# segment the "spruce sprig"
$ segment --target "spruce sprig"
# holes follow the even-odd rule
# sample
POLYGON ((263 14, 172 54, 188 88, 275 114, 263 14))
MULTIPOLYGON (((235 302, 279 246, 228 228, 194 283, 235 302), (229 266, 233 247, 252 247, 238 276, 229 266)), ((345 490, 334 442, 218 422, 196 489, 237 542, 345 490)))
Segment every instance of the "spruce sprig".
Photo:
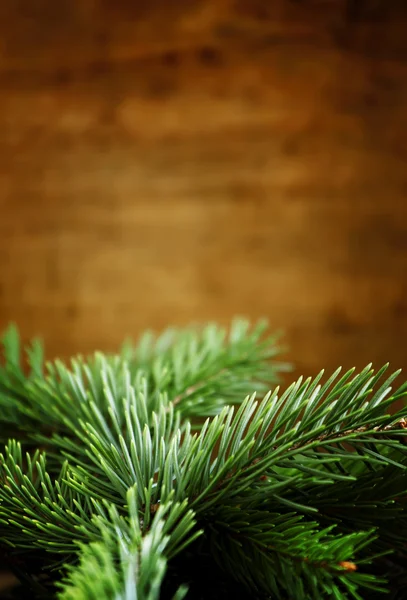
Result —
POLYGON ((279 349, 275 336, 266 338, 264 322, 251 329, 247 321, 236 320, 228 330, 211 325, 201 329, 169 330, 157 338, 147 333, 138 344, 126 343, 118 354, 75 358, 68 364, 58 361, 44 363, 42 346, 36 341, 28 347, 24 365, 17 329, 11 326, 3 338, 4 361, 0 368, 0 437, 5 448, 0 457, 0 543, 9 565, 35 596, 70 600, 148 600, 202 596, 212 573, 223 573, 222 597, 236 596, 233 580, 239 584, 243 599, 251 597, 298 600, 328 598, 337 600, 369 598, 397 582, 397 567, 406 557, 407 452, 405 410, 393 410, 407 393, 407 383, 391 391, 399 371, 386 377, 387 365, 376 372, 370 365, 357 374, 353 369, 341 376, 339 370, 323 382, 323 371, 315 378, 299 379, 280 394, 278 387, 258 400, 254 390, 264 394, 288 367, 277 360, 279 349), (206 575, 187 565, 203 566, 206 575))

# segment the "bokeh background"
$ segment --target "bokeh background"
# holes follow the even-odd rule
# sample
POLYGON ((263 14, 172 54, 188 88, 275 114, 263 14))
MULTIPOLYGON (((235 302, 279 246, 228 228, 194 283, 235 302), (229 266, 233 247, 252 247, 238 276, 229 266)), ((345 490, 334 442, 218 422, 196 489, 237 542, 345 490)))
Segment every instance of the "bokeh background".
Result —
POLYGON ((45 341, 49 357, 116 348, 126 335, 137 336, 144 328, 211 320, 227 323, 235 315, 268 318, 272 328, 285 330, 290 357, 302 373, 391 361, 394 367, 407 367, 407 8, 405 0, 152 0, 0 0, 0 326, 16 321, 25 340, 38 333, 45 341))

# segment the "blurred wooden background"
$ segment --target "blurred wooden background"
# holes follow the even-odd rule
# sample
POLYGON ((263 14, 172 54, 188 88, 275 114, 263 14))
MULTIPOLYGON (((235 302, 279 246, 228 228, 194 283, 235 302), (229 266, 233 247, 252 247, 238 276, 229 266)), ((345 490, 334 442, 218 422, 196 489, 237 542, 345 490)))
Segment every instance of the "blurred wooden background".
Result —
POLYGON ((272 327, 284 329, 298 370, 310 375, 321 369, 391 361, 395 367, 407 365, 407 10, 403 1, 275 0, 1 0, 0 15, 0 326, 15 320, 26 339, 38 333, 45 339, 49 356, 116 348, 126 334, 137 335, 143 328, 217 319, 225 323, 236 314, 269 317, 272 327))

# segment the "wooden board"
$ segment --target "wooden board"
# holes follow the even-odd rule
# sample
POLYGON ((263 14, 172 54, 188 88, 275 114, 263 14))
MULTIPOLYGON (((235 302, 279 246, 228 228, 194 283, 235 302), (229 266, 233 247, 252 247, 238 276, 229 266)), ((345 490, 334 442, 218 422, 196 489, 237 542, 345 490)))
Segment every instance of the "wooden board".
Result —
POLYGON ((26 339, 35 334, 44 336, 50 356, 115 348, 127 334, 136 336, 142 329, 216 318, 225 324, 234 314, 269 318, 273 328, 285 328, 291 357, 306 375, 325 368, 391 361, 394 367, 407 366, 407 201, 407 21, 400 2, 381 6, 381 19, 374 12, 355 23, 346 22, 343 2, 272 2, 208 0, 113 2, 98 0, 60 0, 56 3, 1 0, 0 19, 0 326, 16 321, 26 339))

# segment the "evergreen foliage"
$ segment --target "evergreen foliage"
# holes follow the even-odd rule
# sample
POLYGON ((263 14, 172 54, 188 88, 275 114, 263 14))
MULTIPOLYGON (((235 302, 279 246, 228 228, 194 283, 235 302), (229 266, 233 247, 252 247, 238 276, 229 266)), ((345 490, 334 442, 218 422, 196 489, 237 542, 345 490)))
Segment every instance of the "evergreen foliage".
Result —
POLYGON ((89 358, 76 357, 67 365, 58 360, 44 364, 42 345, 35 340, 22 355, 17 329, 12 325, 3 336, 4 359, 0 368, 0 442, 4 448, 0 456, 0 545, 3 558, 21 581, 19 597, 67 600, 147 600, 193 598, 268 598, 280 600, 359 599, 378 597, 404 598, 406 547, 407 452, 405 411, 393 409, 407 393, 407 383, 391 391, 397 372, 387 376, 387 365, 376 372, 370 365, 357 374, 353 371, 295 381, 281 395, 278 388, 271 390, 287 366, 277 360, 280 350, 275 336, 266 338, 264 322, 252 328, 246 321, 236 320, 227 331, 213 324, 201 329, 169 330, 157 338, 148 333, 136 344, 126 343, 117 355, 96 354, 89 358))

